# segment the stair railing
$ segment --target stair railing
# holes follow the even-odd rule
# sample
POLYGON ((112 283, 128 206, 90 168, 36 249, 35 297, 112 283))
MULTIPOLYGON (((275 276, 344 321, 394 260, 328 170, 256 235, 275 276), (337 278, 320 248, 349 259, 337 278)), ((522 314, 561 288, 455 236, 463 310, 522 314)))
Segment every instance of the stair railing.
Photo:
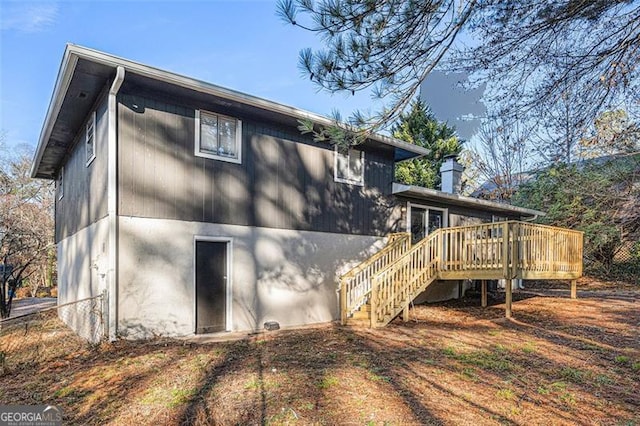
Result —
POLYGON ((439 279, 511 279, 515 278, 534 279, 574 279, 582 275, 583 233, 567 229, 514 221, 438 229, 411 247, 409 233, 393 234, 384 248, 343 276, 341 280, 341 320, 344 325, 349 316, 366 303, 370 302, 370 318, 372 327, 384 326, 396 316, 431 283, 439 279))
POLYGON ((408 233, 395 233, 390 235, 387 244, 379 251, 352 269, 341 277, 340 282, 340 297, 341 323, 345 326, 348 316, 356 311, 368 301, 371 291, 371 279, 381 270, 386 268, 398 258, 408 251, 411 245, 411 235, 408 233))
POLYGON ((407 252, 386 268, 380 271, 372 280, 371 297, 371 327, 384 326, 403 310, 408 304, 432 282, 437 278, 441 256, 442 234, 438 229, 416 244, 407 252))

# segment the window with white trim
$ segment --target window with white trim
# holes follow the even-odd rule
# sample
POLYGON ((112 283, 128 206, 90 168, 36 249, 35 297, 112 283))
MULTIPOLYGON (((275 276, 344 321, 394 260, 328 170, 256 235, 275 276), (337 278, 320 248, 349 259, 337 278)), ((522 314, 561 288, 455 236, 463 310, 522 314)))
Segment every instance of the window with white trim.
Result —
POLYGON ((242 137, 242 125, 241 120, 235 118, 203 111, 196 109, 195 118, 195 155, 198 156, 236 163, 241 163, 242 137))
POLYGON ((364 152, 355 149, 341 150, 336 145, 334 154, 335 160, 335 169, 334 180, 338 182, 364 186, 364 152))
POLYGON ((95 134, 96 114, 94 111, 91 115, 89 120, 86 125, 85 130, 85 137, 86 159, 86 165, 89 166, 96 156, 95 151, 95 134))
POLYGON ((64 195, 64 167, 62 167, 59 172, 56 182, 56 187, 58 194, 58 200, 62 199, 64 195))

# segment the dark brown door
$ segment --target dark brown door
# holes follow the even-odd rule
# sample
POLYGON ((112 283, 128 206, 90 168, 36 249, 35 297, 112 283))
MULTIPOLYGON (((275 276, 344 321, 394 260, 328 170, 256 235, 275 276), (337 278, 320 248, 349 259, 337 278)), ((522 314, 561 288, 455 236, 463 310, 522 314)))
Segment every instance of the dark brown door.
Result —
POLYGON ((196 333, 208 333, 226 330, 226 301, 227 279, 227 242, 196 241, 196 333))

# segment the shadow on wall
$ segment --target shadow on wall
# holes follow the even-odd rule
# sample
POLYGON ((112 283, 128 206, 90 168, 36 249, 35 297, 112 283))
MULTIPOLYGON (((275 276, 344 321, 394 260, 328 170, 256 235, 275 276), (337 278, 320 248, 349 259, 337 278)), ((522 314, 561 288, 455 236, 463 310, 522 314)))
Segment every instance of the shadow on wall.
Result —
POLYGON ((93 342, 99 340, 103 321, 102 300, 94 297, 100 296, 106 287, 105 277, 107 272, 106 249, 107 221, 103 219, 85 228, 66 238, 58 243, 57 258, 59 275, 58 286, 58 305, 66 305, 58 310, 58 317, 82 337, 93 342))
POLYGON ((148 338, 160 335, 185 335, 192 333, 193 290, 192 259, 192 235, 182 239, 179 232, 173 233, 151 223, 144 227, 120 221, 120 239, 118 309, 119 334, 128 338, 148 338))
POLYGON ((289 326, 330 321, 339 318, 338 285, 340 276, 360 261, 380 249, 382 244, 379 239, 347 235, 286 233, 262 233, 258 230, 254 230, 255 237, 253 247, 253 260, 257 274, 252 292, 252 306, 244 306, 244 311, 255 313, 256 317, 252 319, 254 328, 261 328, 264 322, 272 320, 278 321, 282 325, 289 326))
POLYGON ((127 337, 151 337, 155 335, 187 335, 193 333, 193 324, 195 303, 194 264, 194 235, 222 235, 233 238, 233 266, 232 278, 233 329, 238 330, 260 329, 266 320, 275 320, 286 326, 330 321, 338 317, 337 283, 341 274, 361 260, 379 249, 382 243, 380 238, 223 225, 134 218, 120 218, 120 243, 119 323, 122 330, 127 329, 127 337))
POLYGON ((243 164, 236 164, 194 156, 194 110, 136 96, 122 95, 120 112, 121 128, 120 170, 120 215, 148 217, 287 229, 383 236, 395 230, 400 214, 390 190, 394 171, 392 152, 366 151, 365 187, 334 182, 334 150, 328 144, 314 143, 310 137, 301 135, 297 129, 245 120, 243 124, 243 164))
POLYGON ((140 320, 121 318, 122 324, 133 330, 153 324, 150 331, 184 334, 193 315, 193 235, 234 236, 234 257, 245 259, 240 271, 235 271, 234 312, 253 328, 260 328, 265 320, 273 319, 292 324, 328 321, 338 317, 337 284, 339 276, 360 260, 378 249, 374 243, 390 232, 398 230, 401 218, 400 209, 390 194, 394 168, 391 154, 380 151, 366 152, 365 187, 334 182, 333 150, 330 146, 316 143, 296 130, 263 123, 243 122, 243 162, 239 165, 194 156, 194 110, 142 97, 123 95, 120 99, 120 197, 119 214, 123 216, 178 220, 176 229, 157 232, 152 229, 121 228, 131 240, 127 253, 134 258, 120 260, 128 263, 128 275, 120 278, 120 304, 140 320), (239 229, 214 229, 205 224, 237 225, 239 229), (309 234, 299 231, 320 231, 309 234))
POLYGON ((250 150, 246 161, 254 166, 253 175, 249 180, 251 191, 248 209, 256 215, 252 223, 258 226, 352 234, 385 236, 390 232, 395 224, 389 221, 394 215, 394 202, 389 195, 393 164, 386 164, 380 154, 372 153, 366 156, 365 187, 334 182, 334 152, 329 145, 310 144, 299 135, 283 134, 278 137, 258 132, 271 130, 257 127, 249 138, 250 150))

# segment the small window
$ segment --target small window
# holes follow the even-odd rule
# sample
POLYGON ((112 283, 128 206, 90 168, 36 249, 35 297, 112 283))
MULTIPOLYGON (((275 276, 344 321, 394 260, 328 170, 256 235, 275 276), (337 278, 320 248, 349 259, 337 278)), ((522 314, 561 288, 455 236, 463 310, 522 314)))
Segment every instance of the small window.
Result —
POLYGON ((196 110, 195 121, 195 155, 202 157, 237 163, 241 163, 242 131, 241 126, 241 120, 222 115, 196 110))
POLYGON ((96 156, 95 153, 95 129, 96 115, 94 111, 90 117, 85 129, 85 136, 86 158, 86 165, 89 166, 96 156))
POLYGON ((64 195, 64 167, 60 169, 58 177, 56 183, 56 187, 58 194, 58 200, 62 199, 64 195))
POLYGON ((336 146, 335 151, 335 181, 337 182, 353 184, 363 186, 364 184, 364 153, 365 152, 353 149, 349 149, 344 151, 340 150, 336 146))

